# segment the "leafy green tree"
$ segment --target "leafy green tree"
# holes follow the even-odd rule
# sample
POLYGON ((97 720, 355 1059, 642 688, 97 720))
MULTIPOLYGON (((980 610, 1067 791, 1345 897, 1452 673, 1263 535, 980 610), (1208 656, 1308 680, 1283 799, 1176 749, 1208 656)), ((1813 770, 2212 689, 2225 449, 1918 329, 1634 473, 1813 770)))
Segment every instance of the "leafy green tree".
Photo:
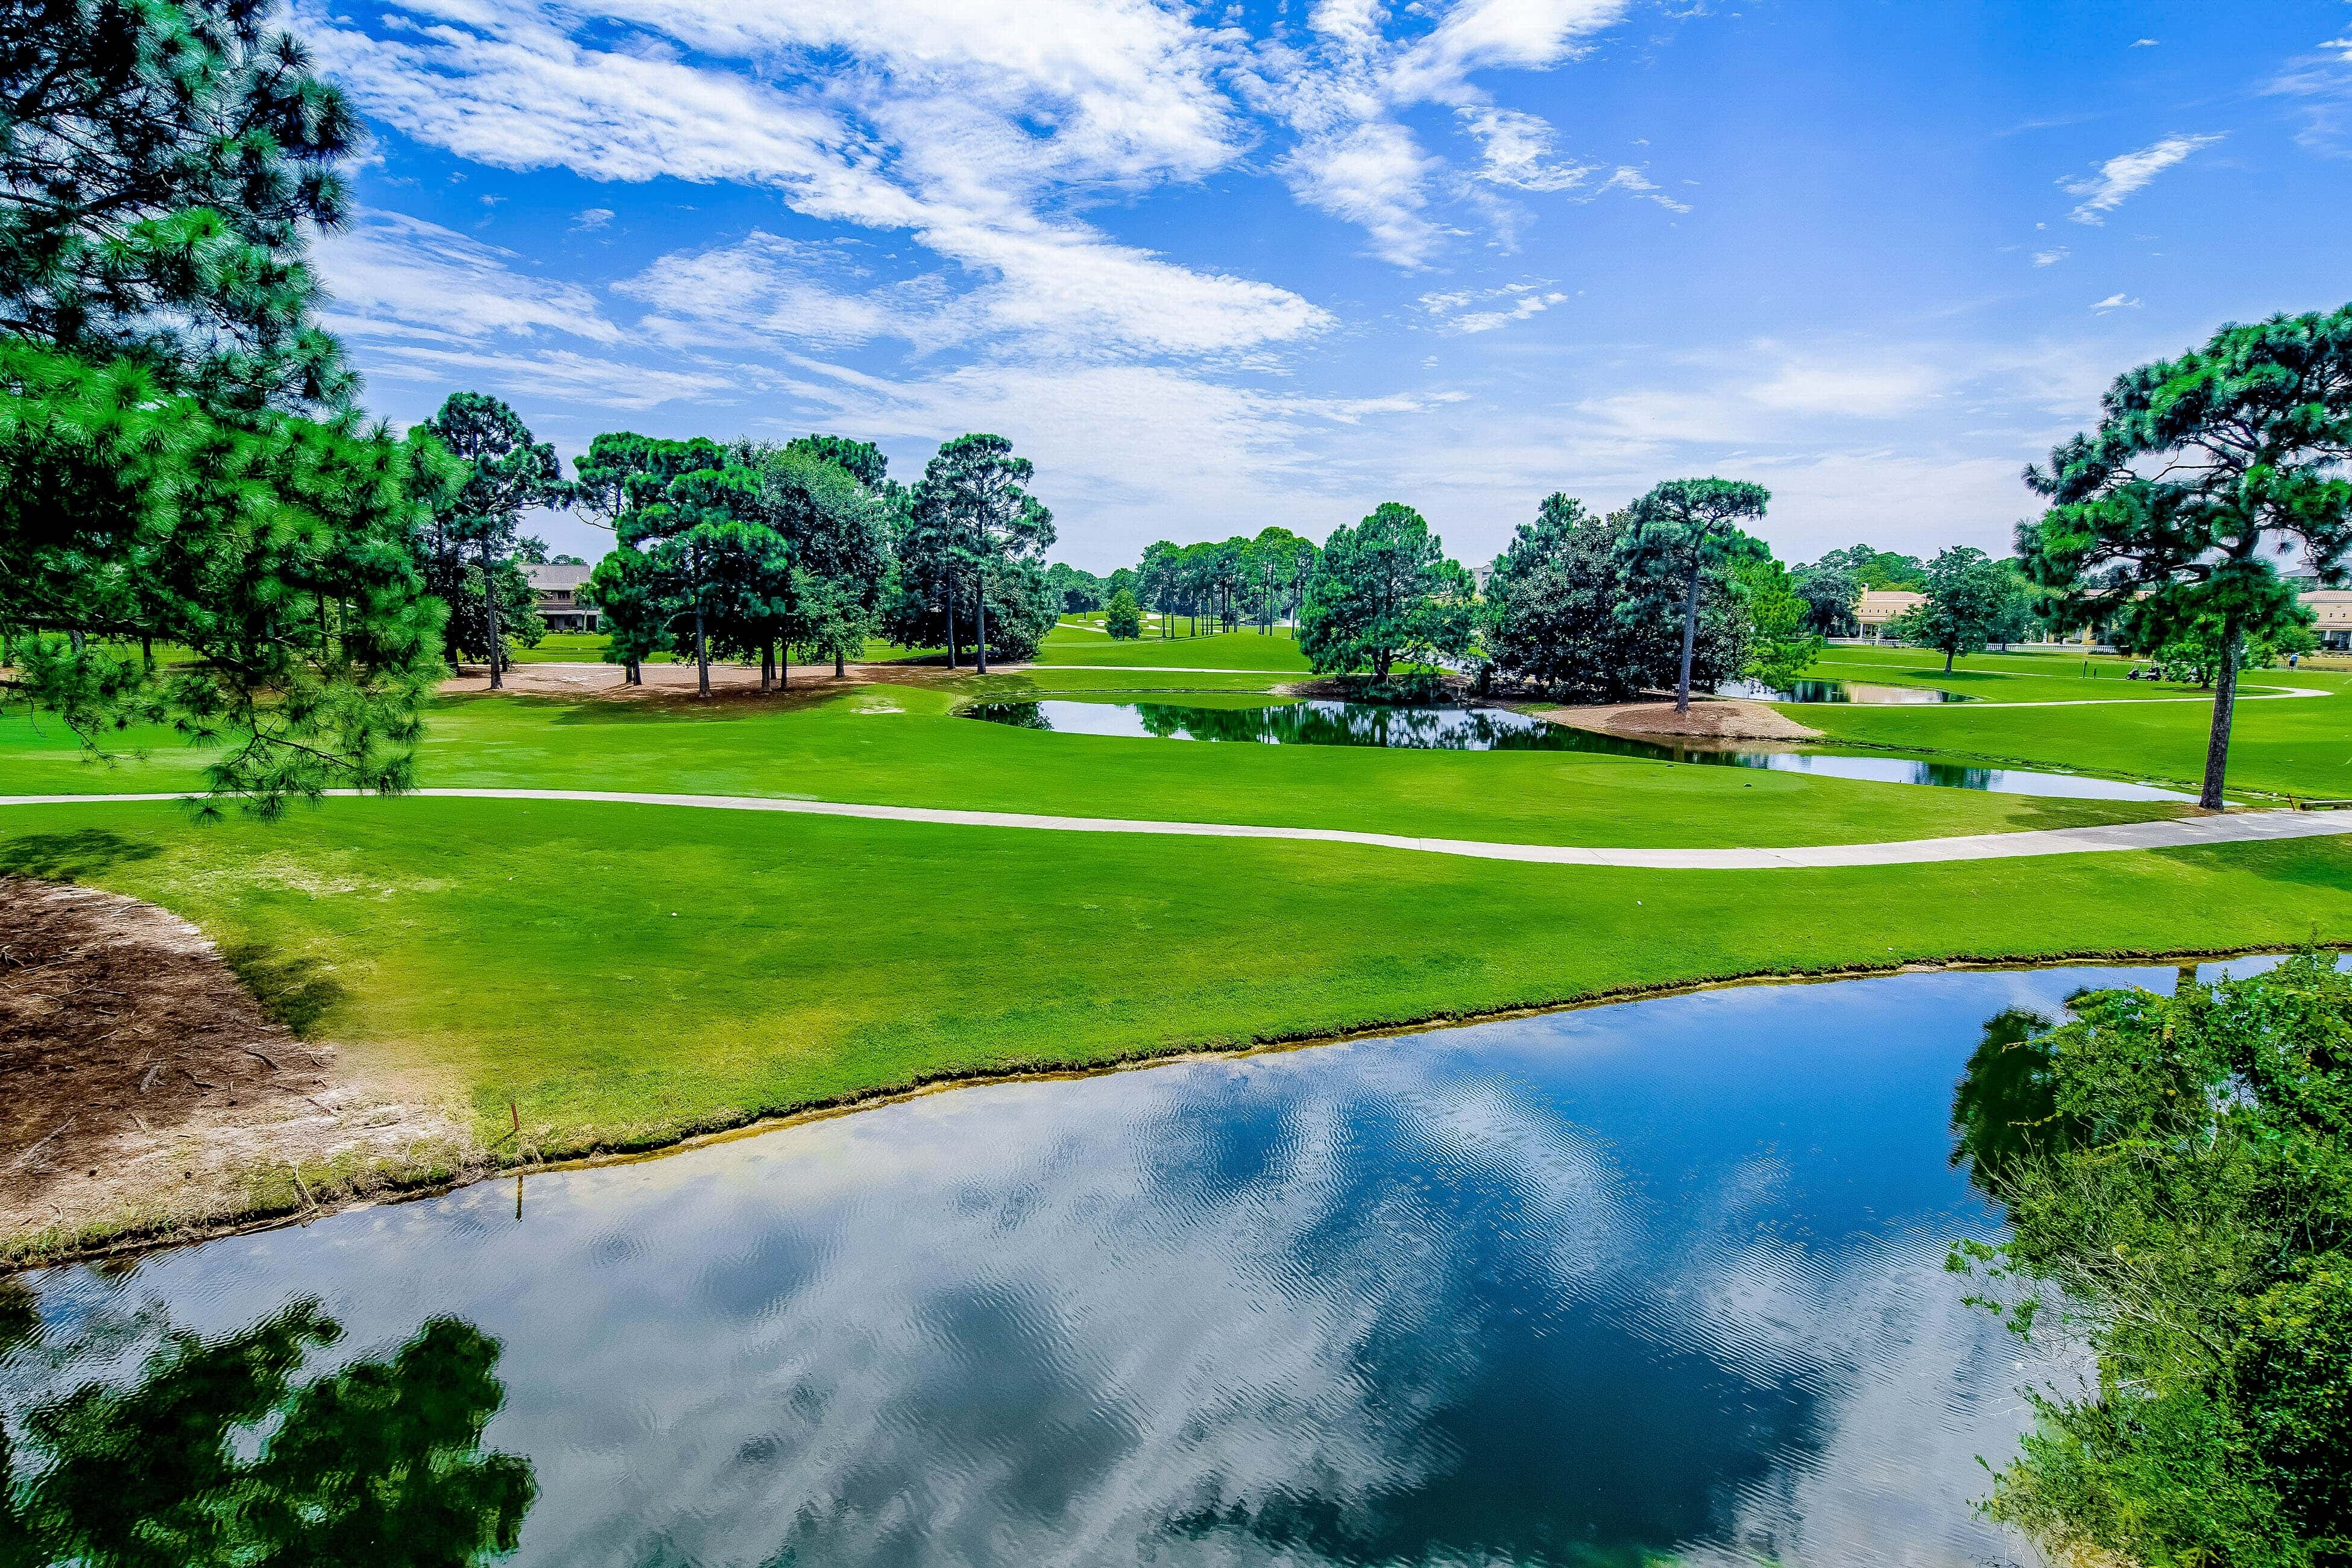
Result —
POLYGON ((1752 632, 1743 674, 1774 689, 1787 689, 1819 657, 1826 646, 1826 639, 1809 628, 1810 606, 1797 590, 1792 575, 1781 563, 1764 554, 1738 561, 1730 568, 1752 632))
POLYGON ((1270 525, 1250 540, 1242 552, 1239 570, 1246 582, 1249 601, 1256 609, 1262 633, 1270 633, 1273 623, 1290 611, 1316 557, 1312 543, 1286 528, 1270 525))
POLYGON ((1917 591, 1925 586, 1926 567, 1915 557, 1895 551, 1880 550, 1864 543, 1826 552, 1815 566, 1845 572, 1854 580, 1859 590, 1917 591))
POLYGON ((427 584, 452 608, 444 631, 452 657, 467 650, 467 632, 478 632, 477 646, 488 664, 490 686, 500 688, 508 636, 526 646, 535 645, 544 632, 527 578, 514 561, 524 509, 568 504, 572 493, 551 444, 536 442, 527 425, 509 405, 492 395, 463 392, 451 394, 423 427, 464 465, 464 479, 436 511, 421 539, 427 584), (468 549, 479 571, 471 592, 462 573, 468 549), (501 633, 501 609, 509 630, 501 633))
POLYGON ((2325 585, 2341 584, 2352 536, 2352 484, 2342 469, 2352 457, 2352 304, 2340 309, 2224 327, 2203 348, 2126 372, 2106 392, 2100 425, 2054 449, 2048 468, 2029 468, 2026 482, 2053 503, 2040 519, 2019 528, 2019 554, 2035 581, 2062 591, 2071 609, 2101 619, 2130 605, 2147 632, 2209 615, 2219 618, 2228 655, 2221 659, 2200 802, 2210 810, 2222 808, 2240 643, 2292 620, 2298 598, 2274 570, 2272 556, 2299 547, 2306 566, 2325 585))
POLYGON ((1944 653, 1948 674, 1959 654, 1980 653, 1999 632, 2016 623, 2022 612, 2021 586, 2005 563, 1990 560, 1983 551, 1969 547, 1951 547, 1939 553, 1927 567, 1924 601, 1890 622, 1889 632, 1907 643, 1944 653))
MULTIPOLYGON (((1495 561, 1485 594, 1485 646, 1496 669, 1509 680, 1552 693, 1617 702, 1670 684, 1678 672, 1681 626, 1678 598, 1632 564, 1631 521, 1624 514, 1597 517, 1573 497, 1556 493, 1543 500, 1534 523, 1519 525, 1510 544, 1495 561)), ((1738 675, 1748 660, 1748 639, 1741 598, 1717 566, 1703 606, 1694 653, 1694 680, 1711 686, 1738 675)))
POLYGON ((362 429, 348 406, 357 386, 334 340, 312 318, 319 287, 304 255, 309 231, 341 222, 349 202, 340 165, 361 134, 348 103, 314 73, 299 43, 267 26, 269 6, 237 0, 92 0, 91 4, 21 5, 0 14, 0 634, 14 665, 0 690, 58 713, 92 752, 112 731, 161 720, 224 754, 207 771, 215 796, 239 795, 262 816, 331 785, 403 789, 440 631, 405 549, 419 512, 451 476, 431 444, 362 429), (160 641, 185 645, 194 662, 159 673, 146 654, 160 641))
POLYGON ((1369 668, 1376 682, 1386 685, 1395 664, 1457 658, 1467 653, 1475 627, 1475 594, 1467 570, 1444 556, 1442 544, 1415 509, 1388 501, 1354 527, 1336 529, 1325 545, 1306 594, 1299 622, 1299 645, 1317 673, 1353 674, 1369 668))
POLYGON ((868 491, 879 493, 887 481, 887 459, 875 444, 840 436, 814 434, 789 442, 785 449, 834 464, 846 472, 868 491))
POLYGON ((1628 548, 1635 563, 1645 570, 1679 579, 1684 590, 1682 657, 1676 689, 1676 713, 1687 713, 1700 613, 1701 586, 1708 569, 1759 549, 1738 525, 1762 517, 1770 498, 1768 489, 1751 483, 1708 478, 1664 481, 1634 502, 1630 510, 1633 527, 1628 548))
POLYGON ((131 724, 169 723, 191 741, 221 748, 205 771, 214 797, 239 796, 253 813, 275 817, 289 798, 338 786, 394 791, 411 785, 420 706, 440 674, 441 606, 425 594, 410 550, 413 532, 434 501, 456 482, 456 465, 427 434, 399 442, 264 409, 220 418, 193 397, 164 392, 146 372, 121 361, 102 369, 20 343, 0 343, 0 622, 14 656, 0 692, 57 714, 90 751, 131 724), (193 662, 156 671, 133 645, 161 642, 188 648, 193 662))
POLYGON ((1955 1103, 1960 1155, 2011 1222, 2008 1241, 1961 1243, 1951 1261, 2021 1335, 2044 1333, 2053 1319, 2096 1356, 2097 1380, 2082 1392, 2036 1395, 2036 1427, 1996 1479, 1990 1511, 2028 1531, 2059 1556, 2170 1565, 2215 1563, 2313 1568, 2342 1562, 2352 1522, 2352 982, 2326 954, 2305 953, 2268 972, 2206 986, 2186 969, 2173 997, 2125 988, 2074 998, 2068 1020, 1995 1019, 1955 1103))
POLYGON ((0 1560, 28 1564, 75 1563, 95 1568, 224 1568, 303 1563, 308 1568, 467 1568, 514 1550, 537 1488, 527 1459, 482 1448, 482 1435, 505 1397, 495 1371, 499 1346, 469 1324, 446 1316, 430 1321, 389 1359, 360 1359, 299 1385, 294 1380, 306 1355, 339 1341, 341 1327, 306 1299, 256 1324, 208 1343, 187 1330, 170 1330, 134 1381, 121 1387, 93 1382, 56 1401, 11 1411, 0 1428, 0 1560), (8 1431, 20 1430, 27 1464, 11 1464, 8 1431))
MULTIPOLYGON (((987 674, 989 608, 1002 580, 1011 591, 1003 596, 1006 605, 1027 606, 1045 591, 1041 565, 1035 591, 1013 569, 1023 563, 1036 563, 1055 538, 1051 512, 1024 489, 1034 473, 1030 460, 1013 455, 1010 442, 999 435, 973 434, 943 444, 914 489, 912 510, 921 528, 900 547, 902 570, 907 566, 909 542, 935 559, 915 562, 923 576, 938 579, 943 589, 952 668, 957 601, 963 595, 973 608, 977 672, 987 674)), ((1000 631, 1028 632, 1026 614, 1018 629, 1000 622, 1000 631)))
POLYGON ((1091 573, 1056 561, 1046 570, 1049 585, 1056 595, 1063 613, 1085 613, 1102 608, 1108 593, 1101 580, 1091 573))
POLYGON ((1806 622, 1811 630, 1825 637, 1853 636, 1858 627, 1853 611, 1864 589, 1860 579, 1847 568, 1826 560, 1793 570, 1790 585, 1806 604, 1806 622))
POLYGON ((1137 570, 1139 597, 1160 616, 1160 631, 1163 640, 1172 634, 1172 618, 1176 612, 1181 591, 1182 551, 1170 540, 1159 540, 1145 549, 1137 570))
POLYGON ((778 634, 784 643, 834 658, 836 678, 845 677, 847 658, 863 656, 865 641, 877 624, 891 559, 891 510, 889 501, 807 439, 779 449, 744 443, 736 457, 761 473, 769 522, 789 545, 793 561, 785 619, 778 634))
POLYGON ((357 388, 337 342, 312 319, 320 286, 304 254, 308 231, 341 225, 351 204, 341 166, 364 134, 342 93, 314 73, 305 47, 267 25, 271 6, 250 0, 27 0, 0 11, 0 329, 101 363, 123 360, 145 368, 161 392, 191 394, 214 413, 344 406, 357 388))
POLYGON ((653 653, 672 649, 684 586, 676 576, 676 554, 658 560, 646 549, 661 532, 636 526, 644 513, 663 502, 668 485, 688 473, 717 470, 727 465, 726 449, 705 438, 674 441, 623 432, 597 434, 586 454, 575 459, 572 501, 593 524, 614 530, 617 549, 599 562, 590 580, 609 640, 604 659, 622 665, 628 684, 642 684, 642 662, 653 653))
POLYGON ((1133 592, 1125 587, 1112 594, 1106 608, 1105 627, 1114 640, 1136 640, 1141 636, 1140 612, 1133 592))
POLYGON ((1123 567, 1114 570, 1103 581, 1106 601, 1123 591, 1140 601, 1140 590, 1136 569, 1123 567))

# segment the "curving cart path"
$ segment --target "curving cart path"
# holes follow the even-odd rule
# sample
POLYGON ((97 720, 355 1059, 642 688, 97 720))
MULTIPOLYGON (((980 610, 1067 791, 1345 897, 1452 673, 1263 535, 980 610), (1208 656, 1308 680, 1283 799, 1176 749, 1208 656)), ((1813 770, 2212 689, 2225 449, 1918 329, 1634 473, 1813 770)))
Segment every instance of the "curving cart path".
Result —
MULTIPOLYGON (((1057 831, 1328 842, 1497 861, 1622 869, 1707 871, 1864 867, 2182 848, 2352 834, 2352 811, 2267 811, 2227 813, 2064 829, 1889 841, 1765 848, 1639 848, 1562 846, 1420 837, 1314 828, 1078 817, 735 796, 527 789, 418 789, 413 795, 437 798, 584 802, 797 814, 957 826, 1057 831)), ((0 796, 0 807, 183 800, 178 793, 0 796)), ((366 798, 363 791, 330 791, 336 796, 366 798)))

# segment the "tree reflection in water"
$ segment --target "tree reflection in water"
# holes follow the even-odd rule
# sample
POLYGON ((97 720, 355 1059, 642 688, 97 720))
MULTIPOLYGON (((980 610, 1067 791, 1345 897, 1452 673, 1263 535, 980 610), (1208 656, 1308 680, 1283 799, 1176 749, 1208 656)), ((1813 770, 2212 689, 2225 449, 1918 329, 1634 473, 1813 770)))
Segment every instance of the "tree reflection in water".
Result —
POLYGON ((2060 1113, 2047 1039, 2053 1021, 2041 1013, 2011 1007, 1993 1015, 1983 1026, 1981 1037, 1955 1091, 1950 1126, 1955 1137, 1951 1164, 1968 1167, 1972 1186, 1998 1201, 2005 1172, 2021 1158, 2067 1146, 2077 1130, 2073 1119, 2060 1113))
MULTIPOLYGON (((480 1447, 485 1426, 503 1403, 498 1343, 455 1317, 434 1317, 388 1360, 359 1360, 298 1385, 293 1380, 307 1354, 337 1343, 343 1331, 313 1300, 299 1300, 243 1331, 208 1342, 186 1330, 170 1330, 127 1386, 91 1382, 52 1402, 6 1411, 0 1431, 0 1568, 69 1563, 98 1568, 461 1568, 514 1550, 536 1490, 529 1461, 480 1447)), ((0 1356, 37 1338, 37 1324, 0 1309, 0 1356)))

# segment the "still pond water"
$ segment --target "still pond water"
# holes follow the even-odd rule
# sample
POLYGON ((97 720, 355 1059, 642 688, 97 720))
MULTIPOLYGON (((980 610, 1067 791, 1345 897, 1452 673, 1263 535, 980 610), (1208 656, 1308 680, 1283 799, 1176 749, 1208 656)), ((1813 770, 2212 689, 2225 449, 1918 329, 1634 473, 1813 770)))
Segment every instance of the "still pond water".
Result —
POLYGON ((1763 768, 1876 781, 2079 799, 2189 800, 2196 797, 2144 784, 2045 771, 1980 768, 1882 756, 1848 756, 1784 750, 1703 750, 1595 734, 1507 709, 1394 706, 1321 700, 1235 707, 1158 703, 1045 700, 978 704, 966 710, 972 718, 1022 727, 1084 735, 1230 742, 1463 750, 1553 750, 1616 755, 1651 759, 1763 768))
POLYGON ((505 1537, 529 1564, 1549 1563, 1977 1563, 2035 1560, 1969 1508, 2022 1424, 2019 1385, 2074 1374, 2021 1349, 1941 1268, 1952 1238, 1994 1234, 1998 1219, 1950 1159, 1953 1092, 1990 1026, 2095 984, 2173 985, 2173 971, 2066 968, 1724 990, 1444 1031, 1072 1081, 969 1089, 649 1162, 483 1184, 449 1196, 0 1286, 0 1386, 18 1480, 125 1531, 226 1517, 257 1537, 313 1529, 355 1496, 350 1476, 405 1475, 403 1557, 307 1546, 289 1561, 446 1562, 505 1537))

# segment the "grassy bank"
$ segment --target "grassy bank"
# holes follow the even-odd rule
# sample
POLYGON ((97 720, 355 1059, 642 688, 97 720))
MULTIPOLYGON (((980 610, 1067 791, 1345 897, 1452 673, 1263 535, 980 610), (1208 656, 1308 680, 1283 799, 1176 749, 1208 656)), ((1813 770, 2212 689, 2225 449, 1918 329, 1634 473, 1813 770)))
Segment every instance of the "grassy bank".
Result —
MULTIPOLYGON (((448 699, 433 712, 418 777, 425 786, 541 787, 798 796, 833 800, 1093 816, 1307 826, 1517 841, 1597 845, 1764 846, 1936 836, 2139 820, 2178 812, 2168 803, 2065 800, 1555 752, 1454 752, 1201 744, 1037 732, 956 716, 962 691, 1022 695, 1041 689, 1024 676, 959 686, 878 686, 782 703, 751 698, 709 706, 509 696, 448 699)), ((100 770, 82 764, 60 733, 0 719, 0 793, 126 792, 193 787, 195 758, 167 743, 143 761, 100 770)))
MULTIPOLYGON (((1942 674, 1939 658, 1919 651, 1834 648, 1808 673, 1819 676, 1942 687, 1981 698, 1983 702, 1909 706, 1807 705, 1781 708, 1838 742, 1946 753, 1956 757, 2093 771, 2193 786, 2201 774, 2211 714, 2210 692, 2123 680, 2121 661, 2093 661, 2098 675, 2082 677, 2083 659, 2053 654, 1984 655, 1964 661, 1955 677, 1942 674), (1994 703, 2069 703, 2064 706, 1990 706, 1994 703)), ((2318 799, 2352 799, 2352 676, 2330 671, 2248 671, 2243 687, 2320 689, 2330 696, 2241 701, 2234 720, 2229 781, 2234 788, 2318 799)))
POLYGON ((2352 940, 2352 847, 2336 841, 1865 872, 1644 873, 1486 863, 1333 846, 1115 838, 1045 845, 1036 833, 587 804, 411 800, 331 802, 279 824, 193 825, 168 804, 15 809, 0 823, 0 861, 81 850, 83 879, 161 904, 315 980, 316 1025, 364 1071, 425 1072, 463 1092, 488 1138, 517 1101, 537 1146, 549 1154, 635 1144, 929 1078, 1277 1040, 1562 1002, 1613 990, 1713 977, 1951 958, 2160 952, 2352 940))

